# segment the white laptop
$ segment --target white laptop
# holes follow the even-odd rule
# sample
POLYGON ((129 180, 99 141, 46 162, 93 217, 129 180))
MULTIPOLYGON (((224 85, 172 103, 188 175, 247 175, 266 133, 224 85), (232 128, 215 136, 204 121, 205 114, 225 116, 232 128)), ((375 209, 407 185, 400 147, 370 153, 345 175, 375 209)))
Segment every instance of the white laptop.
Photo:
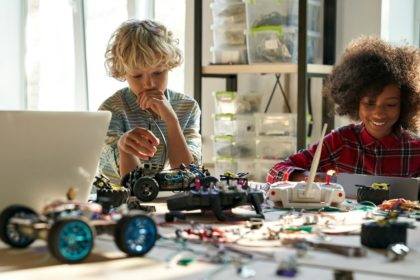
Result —
POLYGON ((46 204, 56 199, 64 199, 67 191, 71 186, 79 190, 76 199, 83 201, 87 201, 96 171, 111 116, 111 112, 54 112, 32 111, 0 111, 0 211, 12 204, 19 204, 27 206, 39 213, 46 204))
POLYGON ((390 199, 397 198, 402 198, 410 200, 418 200, 420 184, 419 178, 396 177, 380 176, 365 175, 359 174, 355 174, 339 173, 337 176, 337 183, 342 185, 346 194, 346 197, 353 198, 357 197, 357 185, 371 186, 372 183, 385 183, 389 184, 389 193, 390 199))

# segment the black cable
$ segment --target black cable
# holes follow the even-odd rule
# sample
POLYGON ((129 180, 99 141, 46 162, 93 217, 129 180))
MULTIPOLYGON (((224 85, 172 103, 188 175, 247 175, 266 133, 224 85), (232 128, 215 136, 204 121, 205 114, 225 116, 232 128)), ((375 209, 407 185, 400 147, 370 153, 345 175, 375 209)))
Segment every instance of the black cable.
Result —
POLYGON ((281 74, 275 73, 276 81, 270 96, 265 109, 263 113, 267 113, 268 109, 270 105, 275 91, 278 84, 279 87, 285 102, 285 104, 287 108, 289 113, 291 113, 292 112, 287 97, 283 88, 280 82, 280 80, 281 74))

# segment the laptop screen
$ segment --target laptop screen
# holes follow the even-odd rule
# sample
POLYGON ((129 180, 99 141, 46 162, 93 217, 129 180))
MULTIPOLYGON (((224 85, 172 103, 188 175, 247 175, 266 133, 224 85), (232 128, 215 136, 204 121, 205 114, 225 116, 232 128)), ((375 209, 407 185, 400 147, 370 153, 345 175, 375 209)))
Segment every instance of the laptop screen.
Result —
POLYGON ((353 174, 341 173, 337 175, 337 183, 342 185, 346 194, 346 197, 355 198, 357 194, 357 190, 359 185, 366 186, 370 186, 374 183, 385 183, 389 184, 389 193, 390 199, 397 198, 402 198, 410 200, 418 200, 419 192, 419 188, 420 182, 418 178, 395 177, 381 176, 364 175, 360 174, 353 174))
POLYGON ((0 130, 2 134, 0 149, 0 211, 12 204, 21 204, 39 211, 49 202, 56 199, 65 198, 65 194, 70 187, 75 187, 78 191, 76 199, 83 201, 87 201, 96 171, 111 116, 111 112, 53 112, 31 111, 0 111, 0 130))

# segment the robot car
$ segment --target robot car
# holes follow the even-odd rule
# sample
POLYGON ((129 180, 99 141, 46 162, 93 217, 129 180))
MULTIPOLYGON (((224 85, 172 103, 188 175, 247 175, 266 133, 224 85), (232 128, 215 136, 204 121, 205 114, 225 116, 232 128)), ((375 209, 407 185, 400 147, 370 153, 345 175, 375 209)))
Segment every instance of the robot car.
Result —
POLYGON ((68 194, 68 200, 58 200, 46 206, 40 215, 33 210, 23 205, 12 205, 4 209, 0 215, 0 239, 13 248, 25 248, 32 244, 36 239, 43 239, 47 241, 49 251, 58 260, 65 263, 78 263, 87 258, 93 248, 96 235, 109 234, 114 236, 114 240, 118 248, 129 256, 142 256, 149 252, 154 245, 158 235, 156 225, 152 218, 138 211, 125 211, 109 213, 103 213, 101 204, 78 202, 73 200, 72 190, 68 194))

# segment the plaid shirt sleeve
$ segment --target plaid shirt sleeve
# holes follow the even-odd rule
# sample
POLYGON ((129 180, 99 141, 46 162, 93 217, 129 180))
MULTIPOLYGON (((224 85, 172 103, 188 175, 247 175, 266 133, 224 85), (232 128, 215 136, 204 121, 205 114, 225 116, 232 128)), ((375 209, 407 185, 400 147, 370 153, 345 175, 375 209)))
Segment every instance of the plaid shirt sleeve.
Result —
MULTIPOLYGON (((393 133, 378 140, 370 136, 362 124, 358 125, 351 124, 332 131, 325 137, 317 172, 326 172, 330 170, 334 170, 338 173, 346 173, 401 177, 420 177, 420 138, 411 133, 400 128, 395 129, 393 133)), ((283 179, 285 173, 291 173, 297 170, 309 170, 310 168, 317 144, 313 144, 309 149, 303 150, 274 165, 268 172, 266 180, 269 184, 283 179)))
MULTIPOLYGON (((270 184, 278 181, 282 181, 285 173, 290 174, 295 171, 308 171, 310 168, 312 163, 313 157, 318 146, 318 142, 312 145, 307 149, 303 149, 299 151, 295 154, 290 156, 286 159, 277 163, 269 170, 267 175, 266 180, 270 184)), ((318 170, 327 170, 334 169, 334 164, 335 160, 334 157, 337 157, 340 152, 342 145, 342 140, 339 134, 333 131, 326 136, 325 137, 323 143, 318 170)))

